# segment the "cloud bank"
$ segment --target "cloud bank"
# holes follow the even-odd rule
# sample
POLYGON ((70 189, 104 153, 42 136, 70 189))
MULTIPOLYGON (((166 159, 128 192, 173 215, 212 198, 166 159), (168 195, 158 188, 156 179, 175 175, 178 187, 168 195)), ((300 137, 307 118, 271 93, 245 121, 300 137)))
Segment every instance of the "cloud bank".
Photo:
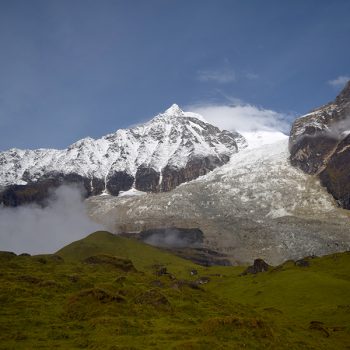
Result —
POLYGON ((350 80, 350 76, 340 76, 336 78, 336 79, 328 81, 329 82, 327 83, 336 88, 343 88, 348 81, 350 80))
POLYGON ((279 131, 284 133, 288 133, 290 129, 290 123, 288 120, 291 116, 268 109, 261 108, 248 104, 237 104, 235 105, 193 105, 188 107, 188 109, 196 113, 200 114, 210 123, 218 126, 219 128, 229 130, 236 130, 242 132, 265 131, 279 131))
POLYGON ((15 208, 0 208, 0 250, 13 251, 17 253, 27 252, 31 254, 52 253, 58 250, 67 244, 84 237, 90 233, 103 228, 91 221, 87 215, 84 204, 81 190, 75 186, 68 186, 64 185, 55 190, 52 194, 47 207, 43 208, 36 205, 28 205, 15 208))

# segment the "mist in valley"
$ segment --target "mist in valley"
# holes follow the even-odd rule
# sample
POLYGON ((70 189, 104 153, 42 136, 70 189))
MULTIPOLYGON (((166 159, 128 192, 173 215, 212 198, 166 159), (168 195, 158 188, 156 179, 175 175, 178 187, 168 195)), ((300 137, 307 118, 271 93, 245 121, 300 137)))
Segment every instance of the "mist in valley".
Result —
POLYGON ((60 249, 65 245, 82 238, 95 231, 103 228, 102 226, 95 223, 88 217, 84 202, 83 191, 79 186, 63 185, 53 191, 45 207, 41 207, 35 204, 26 205, 14 208, 0 207, 0 250, 5 251, 12 251, 18 254, 24 252, 32 254, 48 253, 52 253, 60 249))

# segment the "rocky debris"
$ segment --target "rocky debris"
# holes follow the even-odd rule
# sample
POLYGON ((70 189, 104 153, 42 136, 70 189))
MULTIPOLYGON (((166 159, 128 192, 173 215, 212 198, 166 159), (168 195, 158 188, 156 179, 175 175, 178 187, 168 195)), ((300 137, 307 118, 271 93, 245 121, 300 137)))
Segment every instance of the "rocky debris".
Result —
POLYGON ((196 269, 192 269, 190 272, 190 274, 191 276, 198 275, 198 271, 196 269))
POLYGON ((211 249, 205 248, 194 248, 172 249, 167 249, 177 256, 189 260, 196 264, 207 267, 214 266, 230 266, 232 265, 226 254, 215 251, 211 249))
POLYGON ((310 266, 310 262, 308 260, 304 259, 300 259, 296 261, 295 262, 295 266, 302 267, 308 267, 310 266))
POLYGON ((210 282, 210 278, 206 276, 202 276, 204 277, 201 277, 195 281, 196 284, 201 285, 206 284, 210 282))
POLYGON ((185 248, 181 250, 177 249, 172 250, 173 253, 183 258, 191 261, 199 265, 207 267, 214 266, 231 266, 232 264, 228 258, 227 254, 221 253, 216 251, 212 249, 201 247, 203 248, 185 248))
POLYGON ((323 106, 296 120, 292 127, 289 140, 290 158, 291 164, 301 169, 308 174, 314 174, 318 175, 322 183, 338 202, 341 207, 350 209, 350 80, 335 100, 323 106))
POLYGON ((136 271, 135 267, 130 259, 106 255, 97 255, 95 256, 91 256, 85 259, 84 260, 83 262, 90 265, 102 265, 116 267, 114 268, 120 269, 126 272, 132 272, 136 271))
POLYGON ((236 141, 241 145, 245 144, 243 136, 235 132, 225 131, 205 122, 200 115, 182 111, 176 104, 155 117, 149 122, 130 129, 122 129, 98 139, 86 138, 78 141, 64 150, 45 149, 31 150, 12 149, 0 153, 0 202, 7 206, 16 206, 30 202, 36 202, 44 205, 51 189, 65 183, 78 183, 84 188, 87 197, 100 194, 105 191, 114 196, 118 196, 121 191, 127 191, 132 188, 146 192, 170 191, 180 184, 197 178, 228 162, 231 156, 239 150, 236 141))
POLYGON ((242 276, 250 274, 255 274, 268 271, 270 266, 262 259, 255 259, 253 265, 248 267, 241 275, 242 276))

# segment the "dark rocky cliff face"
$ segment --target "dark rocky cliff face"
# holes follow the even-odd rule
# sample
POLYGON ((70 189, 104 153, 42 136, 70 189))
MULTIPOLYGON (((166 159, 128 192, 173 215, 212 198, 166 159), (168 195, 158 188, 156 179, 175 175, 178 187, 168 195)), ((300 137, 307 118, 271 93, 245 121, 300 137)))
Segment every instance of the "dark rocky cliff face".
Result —
POLYGON ((290 155, 291 164, 301 169, 308 174, 314 174, 319 176, 322 183, 334 197, 343 208, 350 209, 350 104, 350 81, 334 101, 313 111, 305 116, 296 120, 292 127, 289 143, 290 155))
MULTIPOLYGON (((129 190, 132 186, 135 180, 133 176, 124 171, 117 171, 110 174, 108 175, 106 183, 106 188, 111 195, 119 196, 120 191, 125 191, 129 190)), ((101 192, 105 189, 103 188, 101 192)))
POLYGON ((159 185, 160 173, 153 169, 154 168, 141 167, 137 170, 136 174, 135 187, 138 190, 148 192, 158 192, 159 190, 159 185))
POLYGON ((217 157, 209 156, 207 157, 190 159, 184 168, 175 168, 168 165, 163 169, 161 174, 152 168, 142 167, 137 170, 135 182, 135 188, 138 190, 148 192, 167 192, 172 190, 182 183, 190 181, 208 173, 216 168, 225 164, 229 161, 230 157, 226 156, 217 157))
POLYGON ((165 167, 163 171, 162 177, 161 190, 166 192, 172 190, 178 186, 179 184, 193 180, 201 176, 206 174, 216 168, 228 162, 230 158, 224 156, 220 158, 214 157, 196 158, 189 160, 185 167, 180 169, 175 169, 169 166, 165 167))
POLYGON ((160 178, 161 174, 152 168, 142 166, 138 168, 135 178, 131 175, 124 171, 116 171, 108 175, 105 184, 104 180, 96 178, 90 179, 74 173, 66 175, 58 173, 52 173, 46 175, 35 182, 28 181, 27 185, 10 185, 0 190, 0 204, 7 206, 16 206, 33 202, 44 205, 46 200, 49 196, 51 190, 63 184, 77 184, 83 189, 87 197, 101 194, 106 189, 111 195, 118 196, 120 192, 129 190, 134 185, 137 190, 148 192, 166 192, 172 190, 181 184, 195 179, 202 175, 204 175, 218 167, 223 165, 231 159, 227 156, 215 157, 209 156, 202 158, 194 158, 188 161, 184 168, 174 168, 167 166, 163 169, 161 183, 160 178))
POLYGON ((45 205, 52 190, 64 184, 69 185, 75 185, 80 186, 85 196, 88 196, 100 194, 104 188, 104 183, 99 179, 89 179, 77 174, 68 174, 68 175, 56 173, 52 173, 46 175, 35 182, 29 182, 25 185, 10 185, 0 190, 0 204, 7 206, 13 206, 13 207, 33 202, 41 205, 45 205))
POLYGON ((320 174, 321 183, 325 186, 343 208, 350 209, 350 134, 345 139, 340 142, 339 143, 329 159, 325 168, 320 174))

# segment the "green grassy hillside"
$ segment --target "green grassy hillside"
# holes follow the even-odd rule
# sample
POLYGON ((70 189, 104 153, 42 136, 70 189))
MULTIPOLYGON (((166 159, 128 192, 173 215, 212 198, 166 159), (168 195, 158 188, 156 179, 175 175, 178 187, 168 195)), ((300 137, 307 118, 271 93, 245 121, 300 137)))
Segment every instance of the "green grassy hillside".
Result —
POLYGON ((136 268, 140 271, 150 271, 154 265, 163 265, 171 269, 173 273, 187 276, 189 270, 196 267, 196 265, 186 260, 180 258, 172 254, 143 243, 137 240, 123 237, 117 236, 108 232, 100 231, 91 234, 83 239, 72 243, 55 253, 68 261, 73 262, 80 261, 90 256, 100 254, 106 254, 128 258, 132 260, 136 268))
POLYGON ((134 240, 114 236, 106 232, 98 232, 67 246, 54 255, 38 256, 18 256, 0 252, 0 349, 237 349, 350 349, 350 253, 345 253, 307 260, 311 266, 301 267, 289 262, 261 274, 240 276, 245 267, 201 267, 163 251, 134 240), (166 267, 168 273, 159 274, 161 266, 166 267), (189 274, 194 268, 198 271, 198 276, 189 274))

